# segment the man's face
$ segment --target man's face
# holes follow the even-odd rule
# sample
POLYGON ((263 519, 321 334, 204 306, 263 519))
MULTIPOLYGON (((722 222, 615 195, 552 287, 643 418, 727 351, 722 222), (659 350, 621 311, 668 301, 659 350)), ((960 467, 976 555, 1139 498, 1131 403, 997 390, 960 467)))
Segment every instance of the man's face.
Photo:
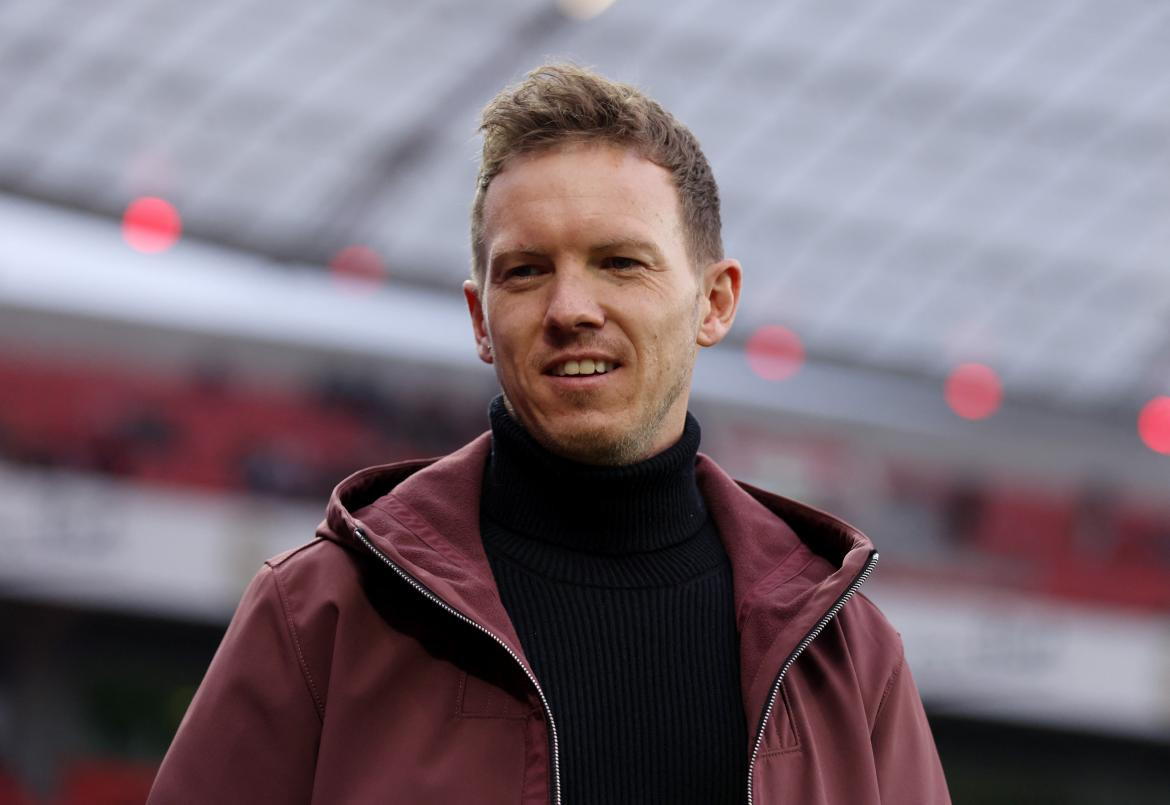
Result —
POLYGON ((697 346, 717 343, 730 325, 739 291, 739 267, 732 261, 720 261, 696 273, 688 257, 675 188, 668 171, 624 148, 606 144, 572 144, 513 159, 492 181, 484 201, 484 276, 481 287, 470 281, 464 285, 481 358, 494 364, 509 410, 541 444, 561 455, 594 464, 624 464, 646 458, 670 446, 682 433, 697 346))

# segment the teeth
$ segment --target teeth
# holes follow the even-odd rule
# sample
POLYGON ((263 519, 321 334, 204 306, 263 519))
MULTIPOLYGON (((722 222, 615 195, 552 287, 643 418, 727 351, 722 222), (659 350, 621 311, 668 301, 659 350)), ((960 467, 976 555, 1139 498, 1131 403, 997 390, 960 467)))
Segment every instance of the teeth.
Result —
POLYGON ((584 359, 580 361, 571 360, 554 369, 553 374, 557 376, 567 376, 588 375, 605 373, 613 368, 613 365, 605 361, 588 359, 584 359))

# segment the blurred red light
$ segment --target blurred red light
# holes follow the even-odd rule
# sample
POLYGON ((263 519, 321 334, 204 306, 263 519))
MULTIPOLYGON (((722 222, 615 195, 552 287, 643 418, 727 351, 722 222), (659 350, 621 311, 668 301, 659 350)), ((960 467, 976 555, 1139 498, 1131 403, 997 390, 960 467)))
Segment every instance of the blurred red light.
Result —
POLYGON ((123 238, 132 249, 144 253, 152 254, 167 250, 179 239, 181 231, 181 219, 175 208, 165 200, 155 197, 143 197, 135 200, 127 208, 124 214, 122 225, 123 238))
POLYGON ((777 325, 766 325, 758 328, 747 341, 746 350, 749 366, 755 374, 765 380, 776 381, 787 379, 799 371, 804 362, 805 354, 803 345, 798 335, 788 328, 777 325))
POLYGON ((955 368, 948 377, 945 386, 945 396, 947 403, 958 416, 972 420, 980 420, 989 417, 997 411, 1002 401, 1002 385, 996 373, 989 367, 976 363, 965 363, 955 368))
POLYGON ((386 266, 376 251, 368 246, 360 245, 352 245, 343 249, 334 256, 329 264, 330 270, 335 278, 357 281, 372 284, 378 284, 386 280, 387 276, 386 266))
POLYGON ((1170 455, 1170 397, 1160 396, 1149 401, 1143 408, 1138 419, 1138 429, 1140 437, 1147 447, 1156 452, 1170 455))

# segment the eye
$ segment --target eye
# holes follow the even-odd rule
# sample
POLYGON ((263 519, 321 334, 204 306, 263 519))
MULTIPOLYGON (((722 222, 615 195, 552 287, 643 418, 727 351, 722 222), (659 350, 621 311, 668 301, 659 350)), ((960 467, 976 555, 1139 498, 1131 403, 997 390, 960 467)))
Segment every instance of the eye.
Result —
POLYGON ((627 270, 639 267, 641 262, 632 258, 617 256, 612 256, 604 259, 602 262, 603 267, 621 270, 627 270))
POLYGON ((539 273, 540 269, 536 266, 532 265, 520 265, 504 270, 504 276, 506 279, 517 278, 525 278, 535 276, 539 273))

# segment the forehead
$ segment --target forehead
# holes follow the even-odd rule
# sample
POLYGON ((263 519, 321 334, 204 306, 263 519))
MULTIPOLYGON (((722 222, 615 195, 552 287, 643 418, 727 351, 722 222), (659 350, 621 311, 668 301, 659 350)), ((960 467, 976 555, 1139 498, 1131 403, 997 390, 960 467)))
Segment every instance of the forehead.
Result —
POLYGON ((484 240, 489 252, 502 241, 529 240, 537 236, 567 236, 601 229, 614 230, 610 233, 673 240, 680 235, 679 197, 669 171, 644 158, 631 148, 605 143, 571 143, 512 158, 493 179, 484 197, 484 240))

